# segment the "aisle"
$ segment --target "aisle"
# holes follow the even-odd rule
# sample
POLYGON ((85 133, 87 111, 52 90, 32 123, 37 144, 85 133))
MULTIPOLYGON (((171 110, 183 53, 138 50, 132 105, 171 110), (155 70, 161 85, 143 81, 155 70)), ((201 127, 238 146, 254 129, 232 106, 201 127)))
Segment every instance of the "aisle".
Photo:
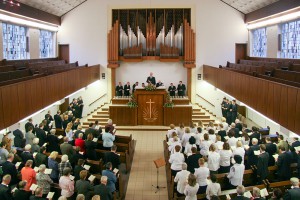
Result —
MULTIPOLYGON (((163 157, 163 141, 165 137, 165 131, 117 131, 119 135, 126 135, 133 134, 133 139, 137 141, 135 151, 132 168, 131 170, 126 196, 126 200, 168 200, 167 188, 163 189, 155 194, 155 189, 151 186, 156 184, 156 169, 153 160, 163 157)), ((167 186, 165 169, 163 166, 159 171, 159 186, 167 186)))

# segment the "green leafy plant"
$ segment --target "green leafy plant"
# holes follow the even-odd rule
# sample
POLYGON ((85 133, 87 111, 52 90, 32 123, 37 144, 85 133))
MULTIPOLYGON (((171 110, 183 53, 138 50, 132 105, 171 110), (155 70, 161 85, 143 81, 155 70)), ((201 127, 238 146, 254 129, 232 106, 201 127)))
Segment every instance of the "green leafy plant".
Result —
POLYGON ((131 95, 130 99, 129 97, 129 102, 127 104, 130 108, 134 108, 138 107, 138 103, 137 103, 135 98, 134 95, 131 95))
POLYGON ((169 94, 167 94, 166 100, 166 104, 165 102, 164 107, 169 108, 173 108, 174 107, 174 103, 173 103, 171 98, 169 94))
POLYGON ((148 91, 152 91, 156 90, 156 86, 150 83, 146 86, 145 85, 145 90, 148 91))

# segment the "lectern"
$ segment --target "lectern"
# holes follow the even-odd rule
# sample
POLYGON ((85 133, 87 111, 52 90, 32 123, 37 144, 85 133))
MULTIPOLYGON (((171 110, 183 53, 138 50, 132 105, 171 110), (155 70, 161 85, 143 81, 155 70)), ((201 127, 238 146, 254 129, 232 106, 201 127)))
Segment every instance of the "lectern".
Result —
POLYGON ((156 193, 162 188, 166 188, 167 187, 162 187, 158 185, 159 169, 161 167, 165 166, 166 164, 165 160, 164 158, 160 158, 156 160, 154 160, 154 163, 156 167, 157 171, 157 183, 155 187, 155 185, 151 185, 156 188, 155 194, 156 193))

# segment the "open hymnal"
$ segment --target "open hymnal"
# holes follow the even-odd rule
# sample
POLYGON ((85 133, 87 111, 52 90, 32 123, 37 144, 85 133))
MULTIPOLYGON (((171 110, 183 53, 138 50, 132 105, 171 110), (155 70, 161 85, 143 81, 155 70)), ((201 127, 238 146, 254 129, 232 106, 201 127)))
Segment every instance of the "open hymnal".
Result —
POLYGON ((265 197, 269 195, 267 189, 265 188, 260 190, 261 197, 265 197))
POLYGON ((47 145, 47 143, 45 143, 44 142, 43 147, 46 147, 47 145))
POLYGON ((14 190, 13 188, 11 192, 14 193, 17 189, 17 187, 14 188, 14 190))
POLYGON ((38 167, 34 167, 34 171, 37 173, 39 170, 39 168, 38 167))
POLYGON ((54 195, 54 192, 49 192, 46 198, 48 199, 52 199, 54 195))
POLYGON ((113 172, 116 174, 120 171, 116 168, 114 168, 113 172))
POLYGON ((300 146, 296 147, 294 147, 296 151, 300 151, 300 146))
POLYGON ((252 195, 250 191, 248 191, 244 193, 244 196, 250 198, 252 198, 252 195))
POLYGON ((14 165, 17 167, 19 167, 21 163, 22 162, 18 162, 14 165))
POLYGON ((280 155, 277 154, 273 155, 273 157, 277 160, 279 156, 280 155))
POLYGON ((89 170, 91 166, 89 165, 84 165, 84 167, 83 165, 84 169, 89 170))
POLYGON ((71 175, 69 175, 69 178, 72 180, 74 180, 75 177, 71 175))
POLYGON ((79 154, 84 155, 84 152, 79 151, 79 154))
POLYGON ((227 200, 231 199, 230 195, 228 194, 227 193, 226 198, 227 200))
POLYGON ((230 138, 227 136, 225 136, 224 139, 228 140, 230 138))
POLYGON ((34 154, 33 152, 33 157, 36 157, 37 153, 36 151, 34 154))
POLYGON ((49 174, 50 175, 52 171, 52 169, 45 169, 45 174, 49 174))
POLYGON ((64 136, 60 135, 59 134, 58 139, 62 139, 63 137, 64 136))
POLYGON ((93 141, 96 142, 98 141, 98 138, 94 138, 93 141))
POLYGON ((120 154, 116 154, 119 156, 120 156, 120 154))
POLYGON ((35 191, 38 187, 38 185, 34 184, 32 184, 30 188, 31 191, 35 191))
POLYGON ((258 151, 254 151, 254 155, 258 155, 256 156, 260 155, 260 150, 256 150, 258 151))
POLYGON ((245 150, 249 149, 249 145, 244 145, 244 149, 247 149, 245 150))
POLYGON ((93 175, 89 175, 91 176, 87 179, 91 182, 93 182, 95 180, 96 176, 93 175))

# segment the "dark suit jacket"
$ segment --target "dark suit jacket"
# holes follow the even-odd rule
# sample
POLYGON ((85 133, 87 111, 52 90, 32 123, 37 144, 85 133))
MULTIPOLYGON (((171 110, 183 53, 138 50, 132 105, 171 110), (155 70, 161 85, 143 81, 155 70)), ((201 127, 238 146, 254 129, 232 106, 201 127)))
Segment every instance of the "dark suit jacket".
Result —
POLYGON ((113 163, 112 164, 113 169, 116 168, 118 169, 120 164, 120 156, 115 153, 111 152, 105 152, 104 155, 104 159, 103 157, 104 164, 108 163, 109 162, 113 163))
POLYGON ((28 132, 29 130, 30 125, 34 130, 34 125, 32 123, 28 122, 25 124, 25 131, 28 132))
POLYGON ((3 200, 10 200, 14 199, 12 197, 10 188, 2 184, 0 184, 0 199, 3 200))
POLYGON ((31 195, 29 199, 30 200, 48 200, 46 198, 34 196, 35 195, 31 195))
POLYGON ((188 156, 186 160, 187 168, 188 171, 192 173, 196 172, 195 171, 195 168, 199 168, 198 160, 202 157, 201 154, 193 154, 189 156, 188 156))
POLYGON ((291 178, 291 171, 290 167, 291 161, 291 155, 287 152, 283 152, 285 153, 280 154, 278 158, 277 163, 276 163, 278 167, 278 175, 281 181, 282 180, 287 180, 291 178))
POLYGON ((41 153, 37 153, 35 157, 35 160, 36 166, 40 166, 41 164, 45 164, 47 166, 48 165, 48 161, 47 156, 41 153))
POLYGON ((93 128, 88 128, 87 130, 86 128, 84 135, 86 139, 89 133, 90 134, 91 133, 92 134, 94 138, 98 138, 99 136, 99 135, 98 131, 93 128))
POLYGON ((151 84, 156 85, 156 81, 155 77, 149 77, 151 76, 147 77, 147 78, 146 82, 149 83, 153 83, 151 84))
POLYGON ((130 85, 126 85, 128 84, 124 85, 124 96, 129 96, 130 92, 130 85), (128 91, 128 89, 129 89, 129 90, 128 91))
POLYGON ((265 153, 263 153, 258 156, 257 167, 257 174, 260 178, 260 180, 264 180, 268 175, 268 169, 269 155, 266 151, 265 153))
POLYGON ((24 190, 16 190, 13 195, 14 199, 15 200, 28 200, 31 195, 31 192, 28 192, 24 190))
POLYGON ((23 148, 24 147, 23 145, 25 144, 24 140, 24 136, 22 132, 18 129, 17 129, 13 131, 13 135, 15 136, 14 141, 14 146, 23 148))
POLYGON ((231 200, 250 200, 250 198, 242 196, 236 196, 236 197, 231 200))
POLYGON ((57 128, 61 129, 62 127, 62 123, 63 121, 60 115, 56 114, 55 116, 54 114, 54 119, 56 128, 57 128))
POLYGON ((276 154, 277 150, 277 146, 275 144, 271 143, 267 143, 265 144, 266 146, 266 152, 270 153, 269 154, 269 161, 268 166, 274 166, 275 164, 275 160, 273 156, 274 155, 276 154))
POLYGON ((33 166, 32 167, 36 166, 35 165, 34 158, 33 159, 33 154, 29 153, 31 152, 24 152, 26 151, 22 152, 20 156, 22 159, 23 164, 24 164, 28 161, 26 160, 33 160, 33 166))
POLYGON ((292 143, 292 147, 296 147, 300 146, 300 141, 296 141, 292 143))
POLYGON ((81 171, 84 170, 85 170, 82 166, 76 165, 74 169, 74 173, 75 181, 76 181, 80 179, 80 175, 79 177, 81 171))
POLYGON ((36 130, 36 137, 39 138, 39 146, 43 146, 47 141, 47 136, 45 131, 39 128, 34 129, 36 130))
POLYGON ((226 131, 224 130, 220 130, 219 132, 218 130, 218 135, 222 136, 221 137, 221 141, 225 142, 225 138, 224 138, 226 135, 226 131))
POLYGON ((71 159, 75 152, 72 145, 68 143, 62 143, 60 146, 61 153, 64 154, 68 155, 68 158, 71 159))
POLYGON ((93 191, 94 189, 90 182, 91 181, 83 180, 77 180, 75 186, 75 191, 78 193, 76 194, 81 194, 85 195, 86 198, 89 191, 93 191))
POLYGON ((260 140, 261 134, 258 132, 253 132, 253 133, 250 137, 249 135, 250 139, 250 147, 252 144, 252 139, 255 138, 258 140, 258 144, 260 144, 260 140))
POLYGON ((2 164, 3 176, 7 174, 11 175, 11 181, 9 185, 14 185, 18 183, 19 181, 18 176, 17 178, 18 172, 14 164, 8 161, 7 161, 2 164))
POLYGON ((185 92, 186 88, 184 84, 180 85, 179 83, 177 87, 178 95, 179 96, 184 96, 185 94, 185 92))
POLYGON ((286 192, 283 198, 285 200, 299 200, 300 198, 300 188, 293 188, 295 189, 291 189, 286 192))
POLYGON ((242 124, 241 123, 237 123, 236 125, 236 129, 237 128, 240 130, 238 131, 242 131, 242 124))
POLYGON ((121 86, 117 85, 116 88, 116 95, 119 96, 123 96, 123 86, 121 86))
POLYGON ((97 143, 90 140, 86 140, 85 142, 86 152, 86 157, 91 160, 97 160, 97 155, 95 150, 97 147, 97 143))
POLYGON ((55 151, 60 152, 59 141, 59 140, 55 135, 49 134, 47 136, 48 145, 47 146, 47 152, 50 152, 55 151))
POLYGON ((103 200, 112 200, 112 195, 108 190, 108 189, 105 185, 101 184, 98 185, 97 184, 94 188, 94 191, 95 195, 100 195, 100 199, 103 200))
POLYGON ((259 145, 255 145, 251 146, 246 152, 246 155, 248 155, 248 160, 247 162, 249 166, 254 165, 258 164, 257 163, 257 157, 254 153, 254 151, 256 151, 260 149, 259 145))

